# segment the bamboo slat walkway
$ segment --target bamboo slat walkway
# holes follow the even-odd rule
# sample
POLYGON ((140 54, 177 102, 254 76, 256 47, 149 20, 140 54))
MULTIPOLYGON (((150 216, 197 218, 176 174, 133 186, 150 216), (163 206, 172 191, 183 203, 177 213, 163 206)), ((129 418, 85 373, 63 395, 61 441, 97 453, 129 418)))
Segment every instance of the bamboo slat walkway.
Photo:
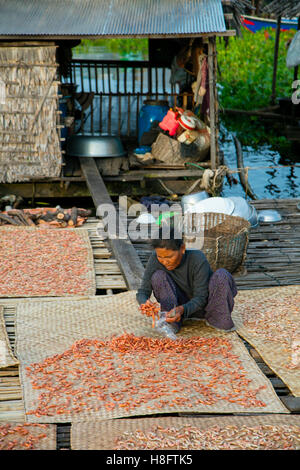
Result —
MULTIPOLYGON (((282 215, 282 220, 276 224, 262 223, 257 227, 250 230, 246 261, 245 266, 247 272, 243 275, 233 275, 239 289, 251 289, 285 285, 300 284, 300 210, 296 209, 300 199, 266 199, 250 202, 258 211, 268 209, 275 209, 282 215)), ((106 241, 99 240, 96 229, 99 223, 98 219, 90 218, 83 227, 89 230, 90 238, 94 253, 97 288, 101 290, 110 289, 118 291, 127 290, 126 285, 117 262, 113 256, 106 241)), ((145 266, 151 254, 151 248, 146 239, 139 241, 132 241, 143 264, 145 266)))
MULTIPOLYGON (((300 210, 296 209, 300 199, 266 199, 250 202, 258 211, 268 209, 275 209, 282 215, 282 220, 276 224, 262 223, 257 227, 250 230, 246 261, 245 263, 246 273, 242 275, 233 275, 239 289, 252 289, 285 285, 300 284, 300 210)), ((126 289, 123 278, 116 262, 111 255, 104 263, 105 249, 105 241, 101 246, 95 237, 95 233, 91 233, 92 241, 98 254, 102 259, 97 261, 97 285, 99 289, 107 287, 110 281, 108 276, 112 275, 110 289, 126 289)), ((146 265, 151 253, 151 248, 146 239, 138 241, 132 241, 144 266, 146 265)), ((89 224, 94 223, 90 219, 89 224)))
MULTIPOLYGON (((268 199, 251 202, 257 210, 270 209, 277 209, 282 214, 282 221, 273 225, 267 224, 260 224, 256 229, 251 229, 246 264, 247 274, 235 277, 239 289, 253 289, 281 285, 300 284, 300 210, 296 209, 300 199, 273 200, 268 199)), ((87 222, 81 229, 88 229, 94 254, 97 294, 109 294, 128 290, 117 262, 105 240, 101 240, 96 230, 100 220, 95 218, 89 218, 87 222)), ((18 367, 10 367, 0 370, 0 421, 16 421, 21 422, 25 419, 23 409, 18 367)), ((277 394, 289 408, 288 401, 294 399, 285 385, 268 367, 253 348, 245 342, 247 347, 261 369, 270 380, 277 394)), ((5 321, 10 342, 13 349, 15 332, 14 323, 15 306, 10 298, 4 310, 5 321)), ((70 448, 69 425, 57 425, 58 448, 70 448)), ((145 242, 133 242, 143 264, 145 265, 151 253, 150 246, 145 242)), ((289 411, 299 413, 299 403, 293 410, 293 400, 289 411)), ((3 298, 0 302, 3 304, 3 298)))
POLYGON ((275 209, 281 214, 282 220, 274 224, 265 223, 260 225, 256 228, 252 228, 250 232, 246 263, 247 274, 244 276, 234 276, 239 289, 251 289, 275 286, 300 284, 300 210, 297 209, 297 205, 300 204, 300 199, 283 199, 279 200, 275 199, 266 199, 264 200, 258 200, 251 203, 258 211, 268 209, 275 209))

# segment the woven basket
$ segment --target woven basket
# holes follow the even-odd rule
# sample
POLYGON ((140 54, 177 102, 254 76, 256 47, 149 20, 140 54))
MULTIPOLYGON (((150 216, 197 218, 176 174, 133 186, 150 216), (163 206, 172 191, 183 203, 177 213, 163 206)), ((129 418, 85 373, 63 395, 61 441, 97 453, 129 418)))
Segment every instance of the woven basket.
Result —
POLYGON ((240 217, 232 216, 220 213, 216 213, 208 212, 210 213, 190 214, 188 222, 185 228, 183 238, 188 249, 201 249, 204 253, 213 271, 223 267, 231 273, 238 270, 242 265, 245 259, 248 243, 248 235, 250 224, 247 220, 240 217))

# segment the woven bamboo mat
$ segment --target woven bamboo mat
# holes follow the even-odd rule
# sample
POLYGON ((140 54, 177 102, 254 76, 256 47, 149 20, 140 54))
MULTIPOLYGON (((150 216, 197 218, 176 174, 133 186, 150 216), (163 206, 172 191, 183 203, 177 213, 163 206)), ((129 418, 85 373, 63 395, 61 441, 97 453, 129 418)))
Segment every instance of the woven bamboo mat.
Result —
POLYGON ((7 334, 4 318, 4 307, 0 305, 0 368, 5 368, 11 366, 16 365, 20 362, 14 357, 9 341, 7 334))
POLYGON ((20 374, 28 422, 71 422, 88 419, 106 419, 130 416, 177 412, 242 413, 289 413, 277 396, 272 386, 258 367, 235 332, 225 334, 204 326, 203 322, 188 322, 177 337, 189 348, 188 340, 195 338, 202 342, 197 356, 193 350, 188 358, 184 352, 176 352, 176 364, 180 365, 179 373, 163 352, 155 354, 151 351, 141 354, 130 348, 125 355, 115 351, 110 341, 113 335, 117 336, 117 345, 124 340, 124 333, 133 335, 140 341, 144 338, 159 341, 168 341, 176 345, 177 341, 166 340, 151 327, 152 320, 139 313, 134 291, 111 296, 96 296, 87 300, 74 301, 63 299, 44 302, 18 303, 16 317, 16 343, 15 352, 20 362, 20 374), (221 389, 218 398, 205 400, 209 386, 215 387, 214 368, 222 371, 225 385, 221 389), (57 388, 47 396, 47 405, 51 407, 50 412, 39 398, 44 389, 37 388, 49 378, 55 380, 49 388, 57 388), (99 385, 100 391, 93 388, 91 399, 91 383, 85 383, 87 371, 92 382, 99 385), (166 383, 165 359, 171 368, 167 372, 170 383, 166 383), (158 388, 161 396, 150 396, 158 388), (43 373, 50 367, 51 371, 49 377, 43 373), (111 378, 113 374, 120 374, 115 380, 111 378), (101 386, 106 390, 101 395, 101 386), (221 360, 225 361, 224 371, 221 360), (207 348, 212 348, 208 356, 207 348), (68 375, 72 371, 71 379, 68 375), (69 388, 64 390, 66 384, 69 388))
POLYGON ((190 450, 213 449, 219 450, 224 449, 243 449, 248 448, 253 449, 264 448, 264 440, 269 440, 268 445, 273 449, 283 449, 286 444, 291 443, 295 449, 300 449, 300 416, 270 415, 266 416, 246 416, 196 417, 167 417, 123 419, 100 421, 78 422, 71 425, 71 449, 76 450, 136 450, 153 449, 157 450, 168 449, 190 450), (248 445, 244 440, 247 432, 252 431, 252 438, 248 445), (282 442, 278 443, 278 433, 283 437, 282 442))
POLYGON ((271 369, 278 375, 291 391, 294 396, 300 397, 300 286, 284 286, 258 290, 240 291, 235 299, 235 305, 233 313, 233 319, 239 334, 254 347, 271 369))
POLYGON ((35 424, 3 422, 4 423, 0 423, 0 450, 56 450, 56 426, 52 424, 35 424))
POLYGON ((31 297, 52 296, 59 297, 79 295, 94 295, 96 291, 96 284, 93 253, 87 230, 65 229, 56 230, 31 227, 11 227, 5 226, 0 228, 1 239, 0 254, 2 262, 0 270, 0 297, 31 297))

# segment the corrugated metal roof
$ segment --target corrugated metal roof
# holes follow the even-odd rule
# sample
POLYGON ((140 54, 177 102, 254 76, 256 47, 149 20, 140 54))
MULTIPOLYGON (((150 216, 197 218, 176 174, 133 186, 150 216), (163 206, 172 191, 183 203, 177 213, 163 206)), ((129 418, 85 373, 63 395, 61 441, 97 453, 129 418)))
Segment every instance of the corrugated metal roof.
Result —
POLYGON ((53 37, 64 36, 166 36, 192 35, 204 33, 221 33, 226 31, 224 17, 221 0, 0 0, 0 36, 49 36, 53 37))

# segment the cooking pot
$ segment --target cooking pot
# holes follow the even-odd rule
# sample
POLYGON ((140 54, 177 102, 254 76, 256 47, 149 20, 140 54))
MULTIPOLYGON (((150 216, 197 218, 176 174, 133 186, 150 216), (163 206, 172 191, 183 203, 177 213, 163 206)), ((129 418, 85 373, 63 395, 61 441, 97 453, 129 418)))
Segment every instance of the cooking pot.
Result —
POLYGON ((117 136, 105 134, 100 135, 84 134, 75 134, 70 136, 67 140, 66 151, 69 156, 80 157, 107 158, 118 157, 122 157, 126 155, 123 145, 119 137, 117 136))
POLYGON ((184 206, 184 213, 203 213, 208 212, 223 213, 229 215, 231 215, 234 209, 234 202, 228 198, 216 197, 212 197, 210 198, 204 199, 197 202, 197 203, 186 206, 184 206))
POLYGON ((244 198, 237 196, 233 196, 228 198, 234 202, 234 210, 231 215, 234 216, 238 216, 248 220, 252 227, 256 227, 258 224, 258 217, 257 212, 254 206, 251 206, 244 198))
POLYGON ((186 209, 185 210, 189 207, 191 207, 198 202, 203 200, 209 198, 209 196, 207 192, 203 191, 199 192, 198 192, 187 195, 182 196, 181 201, 181 203, 182 209, 186 209))
POLYGON ((281 221, 281 216, 278 211, 274 210, 263 210, 258 212, 258 218, 259 222, 270 223, 277 222, 281 221))

